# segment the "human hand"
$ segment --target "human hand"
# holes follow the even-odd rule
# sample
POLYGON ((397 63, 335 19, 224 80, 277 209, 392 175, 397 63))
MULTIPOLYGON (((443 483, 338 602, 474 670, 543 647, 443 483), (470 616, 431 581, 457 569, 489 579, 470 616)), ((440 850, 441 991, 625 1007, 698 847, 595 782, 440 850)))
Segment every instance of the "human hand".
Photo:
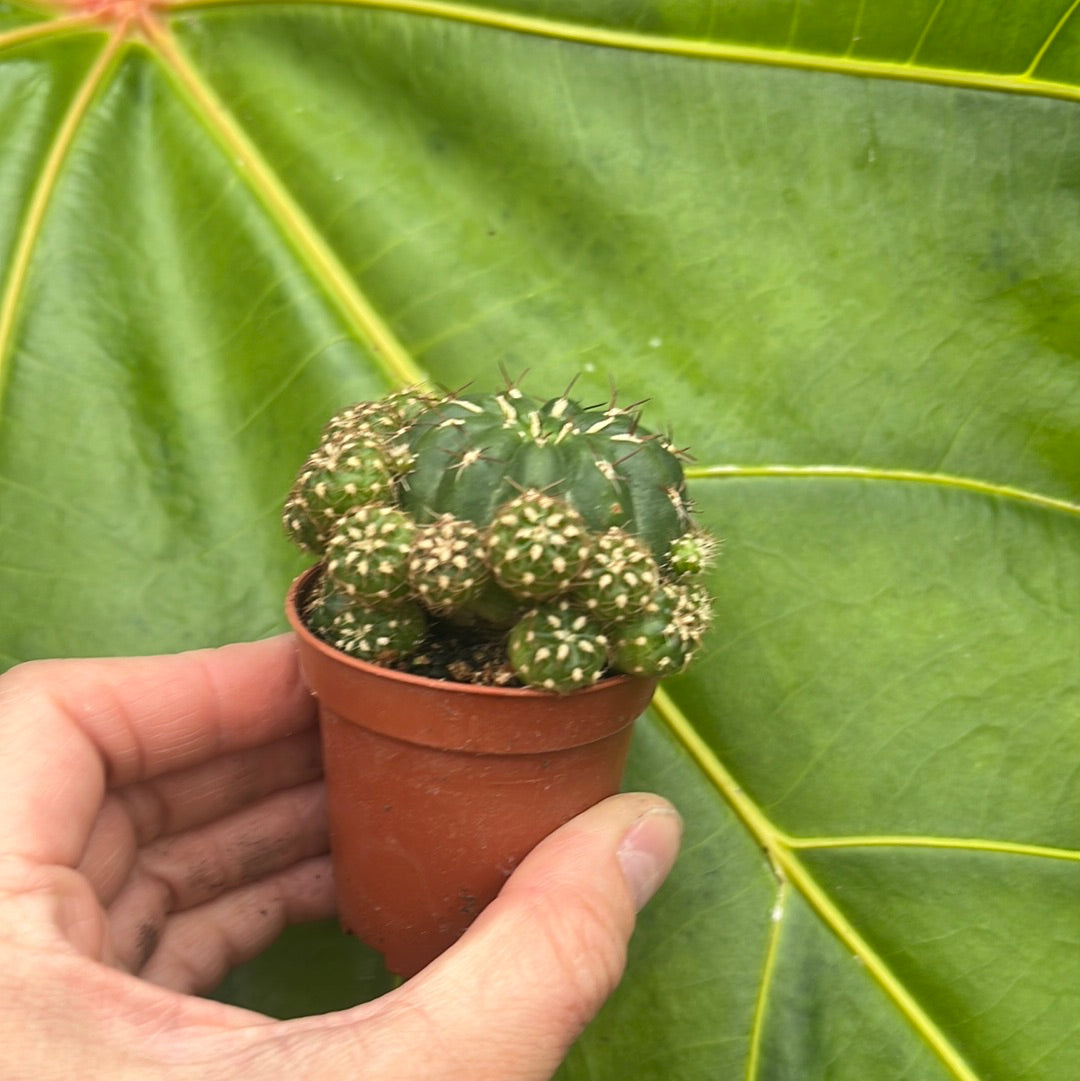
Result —
POLYGON ((651 795, 618 795, 577 817, 538 846, 461 940, 414 979, 374 1002, 332 1014, 281 1022, 250 1011, 192 996, 215 986, 231 966, 263 950, 287 924, 331 915, 334 906, 314 706, 300 682, 291 636, 256 643, 157 658, 33 662, 0 677, 0 989, 0 1077, 26 1079, 261 1081, 301 1077, 351 1081, 546 1080, 621 976, 635 913, 665 877, 678 847, 680 820, 667 803, 651 795))

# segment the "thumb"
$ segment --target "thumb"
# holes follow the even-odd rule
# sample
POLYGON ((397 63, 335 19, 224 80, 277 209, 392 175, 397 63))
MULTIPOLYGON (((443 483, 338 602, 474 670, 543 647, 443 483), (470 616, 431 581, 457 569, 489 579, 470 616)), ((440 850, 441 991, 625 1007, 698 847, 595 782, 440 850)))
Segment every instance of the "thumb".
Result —
POLYGON ((458 943, 397 992, 428 1025, 427 1039, 411 1047, 426 1047, 427 1063, 411 1061, 409 1076, 435 1079, 444 1077, 528 1081, 550 1078, 575 1040, 619 982, 625 966, 626 948, 638 912, 661 884, 675 860, 682 831, 682 822, 673 806, 653 795, 628 794, 612 797, 575 818, 546 839, 522 862, 497 897, 458 943))
POLYGON ((658 888, 673 864, 681 835, 681 818, 666 800, 645 793, 610 797, 564 825, 533 850, 459 942, 403 986, 373 1002, 343 1012, 252 1029, 238 1051, 245 1067, 237 1071, 235 1058, 221 1056, 227 1078, 274 1079, 298 1076, 373 1081, 549 1081, 573 1042, 620 980, 636 913, 658 888))

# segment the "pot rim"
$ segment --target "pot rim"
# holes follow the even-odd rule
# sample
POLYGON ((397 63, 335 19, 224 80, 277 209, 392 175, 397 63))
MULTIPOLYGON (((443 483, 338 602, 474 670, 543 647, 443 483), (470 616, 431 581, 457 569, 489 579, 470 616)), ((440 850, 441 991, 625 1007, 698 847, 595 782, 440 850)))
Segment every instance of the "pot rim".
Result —
POLYGON ((389 680, 431 689, 460 694, 526 699, 558 700, 601 692, 619 684, 631 682, 643 678, 625 674, 607 676, 594 684, 565 694, 528 687, 509 687, 467 683, 422 676, 362 660, 335 648, 313 634, 301 619, 299 602, 311 586, 322 565, 318 562, 294 578, 287 595, 286 614, 293 631, 311 647, 327 658, 357 671, 379 676, 389 680))

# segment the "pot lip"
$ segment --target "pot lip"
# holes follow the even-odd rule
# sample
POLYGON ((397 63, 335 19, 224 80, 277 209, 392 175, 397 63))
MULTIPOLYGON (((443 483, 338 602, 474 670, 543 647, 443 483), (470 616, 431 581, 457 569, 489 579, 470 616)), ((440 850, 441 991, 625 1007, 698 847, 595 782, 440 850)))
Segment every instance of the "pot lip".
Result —
POLYGON ((645 681, 648 677, 623 674, 607 677, 594 684, 565 694, 526 687, 507 687, 465 683, 422 676, 375 664, 356 658, 336 649, 314 635, 306 626, 301 618, 298 601, 312 583, 322 565, 317 563, 298 575, 291 584, 286 599, 286 614, 293 631, 309 646, 330 660, 352 669, 392 681, 449 693, 522 699, 557 700, 603 692, 619 685, 635 682, 645 681))

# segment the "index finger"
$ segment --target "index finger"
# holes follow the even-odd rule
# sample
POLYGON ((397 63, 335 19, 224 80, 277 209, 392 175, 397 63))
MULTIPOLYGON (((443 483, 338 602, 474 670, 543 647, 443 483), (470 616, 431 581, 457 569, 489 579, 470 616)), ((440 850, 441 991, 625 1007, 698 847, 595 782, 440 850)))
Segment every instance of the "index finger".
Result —
POLYGON ((206 761, 224 753, 258 746, 309 727, 315 719, 314 702, 303 687, 291 634, 261 641, 165 656, 29 662, 0 677, 0 735, 6 750, 0 761, 0 851, 52 863, 73 863, 107 788, 146 779, 206 761))

